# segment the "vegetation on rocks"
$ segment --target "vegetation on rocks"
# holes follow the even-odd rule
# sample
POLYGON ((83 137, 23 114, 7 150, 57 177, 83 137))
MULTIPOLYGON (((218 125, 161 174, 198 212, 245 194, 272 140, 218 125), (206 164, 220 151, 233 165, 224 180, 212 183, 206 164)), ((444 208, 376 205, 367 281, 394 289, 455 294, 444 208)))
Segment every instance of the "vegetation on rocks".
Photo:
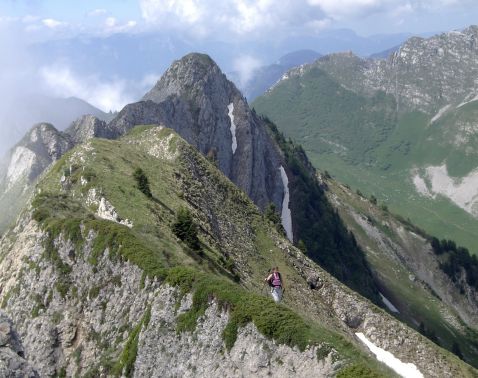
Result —
POLYGON ((199 242, 197 227, 194 221, 190 212, 187 208, 181 207, 177 213, 175 222, 172 225, 172 230, 175 235, 181 240, 185 242, 188 247, 195 251, 199 252, 201 249, 200 240, 199 242))
MULTIPOLYGON (((331 354, 347 368, 351 364, 370 366, 370 370, 389 376, 390 372, 365 353, 343 328, 343 323, 331 314, 318 310, 313 316, 314 306, 325 306, 318 292, 309 291, 304 274, 294 265, 306 259, 284 239, 262 215, 242 191, 238 189, 201 155, 175 135, 178 154, 175 160, 162 159, 160 154, 144 170, 154 197, 149 198, 140 191, 132 174, 140 162, 149 157, 145 147, 138 148, 139 142, 170 137, 171 130, 147 129, 138 133, 134 132, 118 141, 93 140, 90 147, 95 150, 83 167, 72 171, 70 186, 60 185, 60 176, 76 154, 76 150, 59 161, 40 183, 33 204, 33 215, 46 235, 43 241, 46 251, 40 264, 52 266, 55 280, 62 274, 68 280, 75 273, 76 263, 81 264, 95 274, 110 265, 140 271, 135 275, 137 286, 124 283, 120 287, 112 281, 93 283, 76 289, 66 286, 66 290, 57 290, 64 298, 54 293, 53 303, 78 302, 86 308, 97 309, 100 317, 112 315, 108 295, 121 290, 138 290, 138 297, 147 298, 139 304, 144 308, 152 299, 148 295, 153 288, 165 283, 178 288, 178 298, 190 291, 193 299, 191 309, 174 319, 172 331, 189 332, 195 330, 199 319, 213 300, 229 313, 229 321, 223 332, 225 353, 236 344, 241 327, 252 322, 262 334, 276 342, 303 350, 310 346, 317 348, 317 360, 331 354), (290 283, 287 290, 295 294, 286 298, 283 304, 277 305, 260 293, 258 285, 270 264, 279 265, 290 283), (192 253, 186 243, 180 242, 170 227, 179 219, 178 230, 188 231, 193 223, 204 254, 192 253), (102 217, 97 208, 85 201, 104 197, 123 219, 131 219, 132 227, 102 217), (60 245, 71 245, 73 253, 66 258, 55 249, 60 245), (89 170, 88 183, 80 172, 89 170), (236 283, 235 274, 240 275, 240 284, 236 283), (62 264, 71 266, 70 272, 62 264), (174 211, 183 208, 189 211, 174 211)), ((141 311, 122 309, 125 322, 108 333, 92 330, 89 342, 95 343, 101 356, 96 359, 90 370, 82 370, 81 374, 95 376, 102 372, 132 375, 140 352, 143 332, 147 332, 148 317, 141 311)), ((342 286, 311 262, 307 260, 332 286, 342 286)), ((67 365, 68 372, 80 365, 85 366, 85 357, 80 354, 74 367, 67 365)), ((40 318, 52 308, 37 309, 40 318)), ((372 306, 366 300, 363 306, 372 306)))
POLYGON ((466 283, 477 290, 478 290, 478 260, 477 255, 471 255, 466 247, 458 247, 454 241, 444 239, 440 241, 436 238, 431 238, 431 245, 435 253, 440 256, 441 261, 440 266, 443 271, 451 278, 454 283, 460 287, 463 292, 464 289, 461 280, 464 272, 466 283))
POLYGON ((152 194, 150 188, 148 179, 145 174, 143 170, 141 168, 137 168, 134 173, 134 177, 137 182, 138 189, 148 197, 151 198, 152 194))

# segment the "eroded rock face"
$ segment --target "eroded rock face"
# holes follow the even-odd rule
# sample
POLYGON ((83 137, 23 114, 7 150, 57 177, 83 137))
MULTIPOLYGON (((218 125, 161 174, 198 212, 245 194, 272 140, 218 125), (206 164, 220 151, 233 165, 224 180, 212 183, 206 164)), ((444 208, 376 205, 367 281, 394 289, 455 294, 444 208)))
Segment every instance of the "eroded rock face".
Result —
POLYGON ((25 177, 31 182, 43 172, 46 167, 59 158, 67 151, 72 148, 73 144, 69 138, 57 130, 51 125, 46 123, 42 123, 35 126, 13 149, 7 172, 7 183, 12 186, 18 181, 25 177))
POLYGON ((78 144, 83 143, 90 139, 95 137, 106 138, 112 138, 106 126, 106 122, 101 120, 93 115, 84 115, 77 120, 73 122, 69 128, 64 133, 69 134, 74 144, 78 144))
POLYGON ((5 377, 32 378, 39 377, 38 373, 30 365, 25 358, 25 353, 22 344, 10 318, 2 311, 0 311, 0 376, 5 377))
MULTIPOLYGON (((200 317, 196 331, 177 334, 176 328, 178 317, 192 307, 192 294, 182 296, 179 289, 142 277, 142 271, 130 263, 118 260, 111 260, 106 251, 95 266, 90 263, 94 234, 90 233, 87 241, 80 251, 71 241, 59 237, 55 242, 62 263, 74 268, 67 279, 44 256, 42 241, 45 236, 34 221, 24 218, 17 228, 18 236, 0 265, 0 283, 6 294, 3 299, 8 312, 13 315, 25 343, 25 353, 42 376, 54 376, 63 371, 69 376, 90 373, 101 374, 107 361, 115 364, 136 326, 140 327, 137 356, 134 365, 134 377, 161 376, 167 370, 170 376, 228 376, 317 376, 332 376, 342 366, 333 349, 319 359, 315 346, 304 351, 277 344, 263 336, 252 323, 239 330, 237 340, 230 351, 226 350, 222 335, 230 314, 212 299, 204 316, 200 317), (61 293, 61 285, 69 283, 65 297, 61 293), (149 310, 151 315, 147 324, 140 325, 149 310)), ((0 343, 4 340, 3 319, 0 315, 0 343)))
POLYGON ((32 188, 32 184, 50 164, 58 159, 74 145, 69 137, 58 131, 50 124, 43 123, 35 126, 25 136, 11 151, 7 158, 4 166, 0 167, 0 232, 3 232, 16 218, 26 199, 31 192, 32 188))
MULTIPOLYGON (((135 367, 135 377, 160 376, 167 371, 170 376, 197 377, 219 376, 224 377, 249 376, 261 377, 274 376, 284 377, 289 376, 332 376, 340 364, 334 363, 332 350, 324 359, 318 360, 316 346, 303 352, 283 345, 279 345, 261 335, 252 323, 239 329, 237 340, 229 352, 225 350, 222 333, 228 321, 228 313, 220 309, 215 301, 211 302, 203 317, 201 317, 196 330, 191 333, 184 333, 178 336, 175 329, 176 325, 174 289, 164 288, 161 298, 151 307, 151 319, 147 331, 143 332, 139 340, 138 358, 135 367)), ((178 314, 186 311, 192 304, 190 295, 181 302, 178 314)))

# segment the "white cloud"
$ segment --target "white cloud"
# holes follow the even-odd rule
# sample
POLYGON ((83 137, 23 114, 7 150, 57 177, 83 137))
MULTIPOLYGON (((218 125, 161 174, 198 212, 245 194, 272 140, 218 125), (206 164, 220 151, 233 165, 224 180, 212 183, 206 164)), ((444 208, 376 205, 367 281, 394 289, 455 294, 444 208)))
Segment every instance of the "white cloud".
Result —
POLYGON ((58 97, 69 97, 73 96, 83 99, 104 111, 115 110, 119 110, 126 104, 135 101, 127 93, 126 82, 122 80, 103 82, 95 75, 85 77, 81 77, 73 72, 69 67, 60 65, 53 65, 44 67, 40 69, 40 75, 44 82, 48 90, 58 97))
POLYGON ((105 19, 104 24, 104 29, 103 31, 107 34, 111 34, 129 31, 131 29, 135 27, 136 27, 137 23, 136 21, 131 20, 124 23, 120 23, 115 17, 110 16, 105 19))
POLYGON ((258 59, 250 55, 242 55, 234 60, 233 67, 234 71, 238 72, 239 76, 239 87, 245 87, 253 76, 254 72, 264 64, 258 59))
POLYGON ((205 35, 219 32, 223 38, 225 34, 244 35, 263 31, 296 28, 302 28, 305 23, 312 21, 319 21, 324 18, 323 13, 318 7, 311 7, 306 0, 282 0, 279 6, 275 0, 226 0, 219 2, 211 0, 138 0, 140 5, 143 18, 148 24, 157 25, 163 28, 179 29, 185 31, 189 31, 193 34, 205 35))
POLYGON ((105 15, 109 12, 105 9, 95 9, 91 11, 86 14, 90 17, 96 17, 105 15))
POLYGON ((402 21, 413 14, 421 15, 432 12, 444 12, 446 8, 451 10, 462 9, 471 5, 476 6, 476 0, 339 0, 283 0, 279 3, 273 0, 225 0, 218 2, 214 0, 138 0, 143 18, 147 24, 157 26, 163 29, 175 29, 195 35, 220 35, 223 39, 232 36, 245 36, 253 34, 252 39, 265 32, 281 33, 300 32, 318 32, 337 25, 342 27, 349 21, 361 22, 366 18, 374 15, 392 22, 402 21))
POLYGON ((22 22, 25 24, 29 24, 35 22, 39 20, 39 16, 27 15, 23 17, 22 18, 22 22))
POLYGON ((63 27, 69 25, 65 22, 59 21, 55 19, 49 18, 47 18, 42 20, 42 24, 47 27, 51 29, 56 29, 60 27, 63 27))
POLYGON ((334 19, 339 19, 339 20, 352 15, 362 14, 376 11, 386 6, 386 3, 398 2, 393 0, 343 0, 339 1, 333 0, 308 0, 308 3, 312 6, 318 6, 330 17, 334 19))
POLYGON ((105 26, 109 28, 113 28, 117 23, 117 21, 115 17, 107 17, 105 21, 105 26))

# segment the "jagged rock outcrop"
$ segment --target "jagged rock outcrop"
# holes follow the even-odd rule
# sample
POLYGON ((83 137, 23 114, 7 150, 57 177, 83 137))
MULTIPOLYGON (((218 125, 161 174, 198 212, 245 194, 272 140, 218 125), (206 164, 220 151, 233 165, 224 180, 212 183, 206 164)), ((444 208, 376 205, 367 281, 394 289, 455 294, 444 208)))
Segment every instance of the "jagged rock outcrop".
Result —
POLYGON ((142 102, 126 106, 108 126, 111 131, 121 135, 134 126, 140 124, 162 124, 173 129, 205 155, 216 161, 221 171, 249 195, 252 200, 262 209, 272 201, 281 212, 284 189, 279 166, 286 165, 279 149, 268 134, 263 123, 250 109, 245 99, 233 84, 229 81, 207 54, 190 54, 173 63, 150 92, 145 95, 142 102))
POLYGON ((107 138, 111 139, 114 136, 107 132, 106 122, 92 115, 84 115, 78 119, 73 122, 67 130, 64 132, 69 135, 71 139, 74 144, 81 144, 94 137, 107 138))
POLYGON ((0 311, 0 377, 23 378, 36 378, 40 376, 38 374, 25 359, 25 352, 19 337, 10 318, 2 311, 0 311))
POLYGON ((58 159, 73 146, 71 140, 56 129, 51 124, 45 123, 35 125, 32 129, 12 150, 10 161, 6 175, 6 182, 7 186, 13 185, 21 179, 26 177, 30 183, 35 179, 54 161, 58 159))
POLYGON ((15 147, 11 151, 1 172, 0 183, 0 207, 2 211, 0 215, 0 230, 3 231, 7 226, 13 222, 22 207, 32 188, 31 184, 36 180, 39 175, 53 162, 60 158, 66 152, 72 148, 73 144, 69 137, 60 132, 50 124, 46 123, 42 123, 33 127, 15 147))

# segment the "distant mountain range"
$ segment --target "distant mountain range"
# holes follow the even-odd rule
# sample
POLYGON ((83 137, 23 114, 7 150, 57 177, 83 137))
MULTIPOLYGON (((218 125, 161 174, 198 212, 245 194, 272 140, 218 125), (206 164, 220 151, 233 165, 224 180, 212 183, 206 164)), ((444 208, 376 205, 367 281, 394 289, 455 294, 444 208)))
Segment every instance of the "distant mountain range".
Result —
POLYGON ((261 67, 255 70, 254 71, 249 79, 244 83, 241 79, 241 75, 236 71, 229 73, 228 76, 238 86, 249 101, 253 101, 257 97, 261 95, 279 80, 290 68, 304 64, 312 63, 322 55, 312 50, 300 50, 285 55, 276 62, 270 65, 261 67))
MULTIPOLYGON (((397 46, 412 35, 406 34, 375 35, 363 37, 348 29, 325 31, 313 36, 290 36, 272 43, 260 40, 224 41, 219 40, 206 42, 186 39, 168 34, 152 33, 130 34, 117 34, 106 37, 95 37, 83 36, 67 39, 51 41, 33 45, 29 48, 34 60, 40 65, 48 65, 57 62, 66 64, 79 74, 88 75, 94 74, 102 78, 112 79, 117 78, 134 81, 142 80, 146 74, 162 74, 173 60, 177 59, 191 51, 207 52, 218 64, 224 72, 234 72, 234 63, 244 55, 252 56, 268 65, 292 51, 313 50, 325 54, 341 51, 352 51, 361 56, 367 56, 397 46)), ((288 65, 293 63, 282 61, 280 65, 288 65)), ((141 93, 134 94, 139 98, 141 93)), ((301 64, 300 60, 295 64, 301 64)))
POLYGON ((453 239, 474 251, 478 251, 478 153, 476 148, 478 135, 478 96, 476 85, 478 74, 478 27, 472 26, 462 31, 454 31, 427 38, 411 37, 386 59, 363 59, 351 53, 332 54, 321 58, 312 64, 290 70, 279 83, 253 103, 258 113, 266 115, 276 122, 280 130, 303 145, 316 167, 333 172, 340 180, 369 195, 373 194, 393 209, 434 234, 453 239))

